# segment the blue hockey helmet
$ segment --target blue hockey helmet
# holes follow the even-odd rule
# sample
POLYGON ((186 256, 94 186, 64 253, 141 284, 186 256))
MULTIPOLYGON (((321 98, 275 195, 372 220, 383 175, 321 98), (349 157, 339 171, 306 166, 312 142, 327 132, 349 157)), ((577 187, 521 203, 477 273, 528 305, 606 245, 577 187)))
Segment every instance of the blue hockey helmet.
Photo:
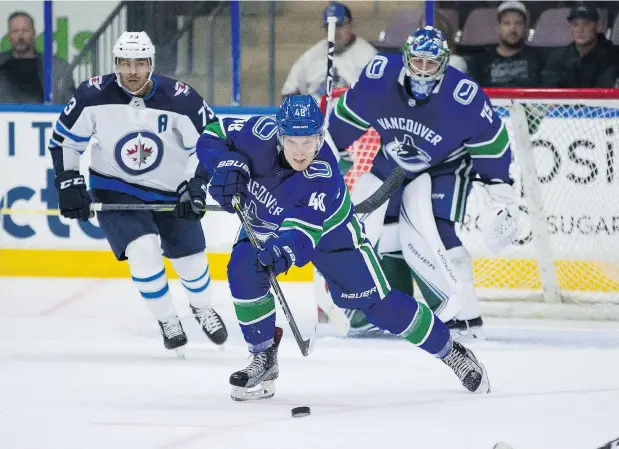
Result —
POLYGON ((276 119, 279 137, 286 136, 300 136, 323 135, 324 116, 315 99, 310 95, 292 95, 286 97, 283 101, 277 113, 276 119))
POLYGON ((416 30, 407 40, 403 47, 402 51, 405 69, 410 81, 410 86, 414 97, 418 100, 422 100, 428 97, 445 72, 449 61, 450 53, 447 41, 441 31, 431 26, 426 26, 416 30))

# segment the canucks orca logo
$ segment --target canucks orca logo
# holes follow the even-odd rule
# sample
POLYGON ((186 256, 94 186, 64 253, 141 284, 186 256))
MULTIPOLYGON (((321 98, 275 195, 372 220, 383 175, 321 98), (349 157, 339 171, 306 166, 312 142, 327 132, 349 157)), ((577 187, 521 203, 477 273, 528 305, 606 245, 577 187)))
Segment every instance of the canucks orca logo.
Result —
POLYGON ((277 224, 261 219, 258 215, 256 203, 252 200, 248 204, 246 203, 244 207, 244 212, 249 223, 256 233, 259 240, 263 242, 272 237, 277 237, 276 231, 280 227, 277 224))
POLYGON ((405 134, 403 140, 399 141, 396 136, 393 141, 388 143, 384 147, 384 151, 399 165, 406 170, 412 172, 420 172, 430 167, 431 158, 429 154, 415 145, 412 135, 405 134))
POLYGON ((158 167, 163 157, 163 144, 160 138, 154 133, 147 131, 138 131, 127 134, 116 143, 115 148, 115 159, 119 166, 126 172, 131 175, 140 175, 151 171, 158 167))

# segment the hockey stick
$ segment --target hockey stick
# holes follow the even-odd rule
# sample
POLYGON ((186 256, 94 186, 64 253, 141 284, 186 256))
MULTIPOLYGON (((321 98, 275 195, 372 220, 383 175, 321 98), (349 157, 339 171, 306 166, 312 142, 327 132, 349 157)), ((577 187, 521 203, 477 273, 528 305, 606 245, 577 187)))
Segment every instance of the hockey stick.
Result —
MULTIPOLYGON (((312 351, 315 339, 312 337, 304 341, 279 284, 275 276, 269 268, 266 268, 270 285, 274 292, 283 310, 295 339, 303 356, 308 356, 312 351)), ((260 243, 253 229, 241 209, 239 197, 235 195, 233 202, 233 206, 237 215, 241 222, 247 234, 252 245, 257 249, 261 249, 260 243)))
POLYGON ((327 115, 332 101, 332 96, 334 73, 333 63, 334 51, 334 45, 337 17, 333 16, 327 16, 327 42, 328 46, 327 59, 326 88, 326 106, 325 111, 327 115))
MULTIPOLYGON (((109 211, 142 211, 165 212, 170 212, 174 210, 177 205, 173 203, 161 204, 114 204, 92 203, 90 206, 90 210, 94 212, 109 211)), ((31 214, 40 215, 60 215, 60 209, 45 209, 47 210, 32 209, 0 208, 0 214, 6 215, 10 214, 23 215, 31 214)), ((217 205, 205 205, 205 211, 222 211, 223 209, 217 205)))
POLYGON ((382 204, 388 200, 398 187, 405 181, 407 174, 405 170, 400 166, 396 166, 383 183, 376 191, 363 201, 354 207, 357 214, 368 214, 379 208, 382 204))

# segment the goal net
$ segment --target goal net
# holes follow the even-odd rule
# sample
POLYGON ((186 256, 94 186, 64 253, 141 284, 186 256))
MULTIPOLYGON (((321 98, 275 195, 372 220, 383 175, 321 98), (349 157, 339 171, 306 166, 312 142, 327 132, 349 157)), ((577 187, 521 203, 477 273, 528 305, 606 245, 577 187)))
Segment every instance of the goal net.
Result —
MULTIPOLYGON (((516 241, 497 257, 486 248, 479 228, 475 186, 470 194, 464 222, 458 227, 458 233, 474 260, 474 272, 477 292, 482 300, 484 313, 498 316, 547 317, 583 319, 619 319, 619 182, 615 167, 619 145, 619 89, 485 89, 498 115, 505 121, 510 134, 513 156, 510 172, 520 196, 518 221, 520 231, 516 241)), ((380 136, 371 129, 347 149, 352 153, 353 166, 346 176, 347 185, 352 188, 356 179, 370 169, 373 156, 380 148, 380 136)), ((346 89, 336 89, 333 97, 342 95, 346 89)))

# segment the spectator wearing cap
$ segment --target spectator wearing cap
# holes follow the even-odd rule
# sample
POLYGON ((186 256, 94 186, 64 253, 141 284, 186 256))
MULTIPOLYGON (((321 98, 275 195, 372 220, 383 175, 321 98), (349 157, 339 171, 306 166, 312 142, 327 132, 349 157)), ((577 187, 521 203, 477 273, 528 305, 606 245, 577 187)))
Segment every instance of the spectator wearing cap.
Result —
POLYGON ((542 83, 548 87, 577 88, 590 88, 613 87, 617 78, 617 54, 611 43, 601 34, 597 32, 598 12, 595 7, 583 5, 571 9, 567 18, 573 39, 572 43, 566 46, 555 49, 550 53, 546 67, 542 75, 542 83))
MULTIPOLYGON (((17 11, 10 15, 8 21, 8 35, 11 46, 9 51, 0 53, 0 101, 15 103, 43 103, 43 79, 44 75, 42 55, 35 51, 35 39, 36 35, 33 18, 27 13, 23 11, 17 11)), ((53 89, 53 102, 64 104, 68 102, 72 96, 75 88, 72 77, 68 72, 68 64, 63 60, 55 56, 52 61, 54 82, 53 89)))
MULTIPOLYGON (((333 62, 334 74, 333 87, 348 87, 355 81, 366 65, 376 55, 376 49, 368 42, 355 34, 353 26, 353 19, 350 9, 342 3, 332 2, 324 10, 322 23, 326 31, 327 17, 333 16, 337 18, 334 48, 334 57, 333 62)), ((319 101, 326 91, 327 38, 320 41, 307 51, 295 62, 290 71, 281 92, 283 97, 295 94, 311 94, 319 101)))
POLYGON ((499 32, 499 42, 497 46, 474 57, 471 69, 471 75, 482 87, 535 87, 539 86, 541 74, 541 57, 538 48, 526 46, 525 41, 528 29, 528 12, 524 4, 518 1, 507 1, 500 4, 497 9, 497 13, 499 32))

